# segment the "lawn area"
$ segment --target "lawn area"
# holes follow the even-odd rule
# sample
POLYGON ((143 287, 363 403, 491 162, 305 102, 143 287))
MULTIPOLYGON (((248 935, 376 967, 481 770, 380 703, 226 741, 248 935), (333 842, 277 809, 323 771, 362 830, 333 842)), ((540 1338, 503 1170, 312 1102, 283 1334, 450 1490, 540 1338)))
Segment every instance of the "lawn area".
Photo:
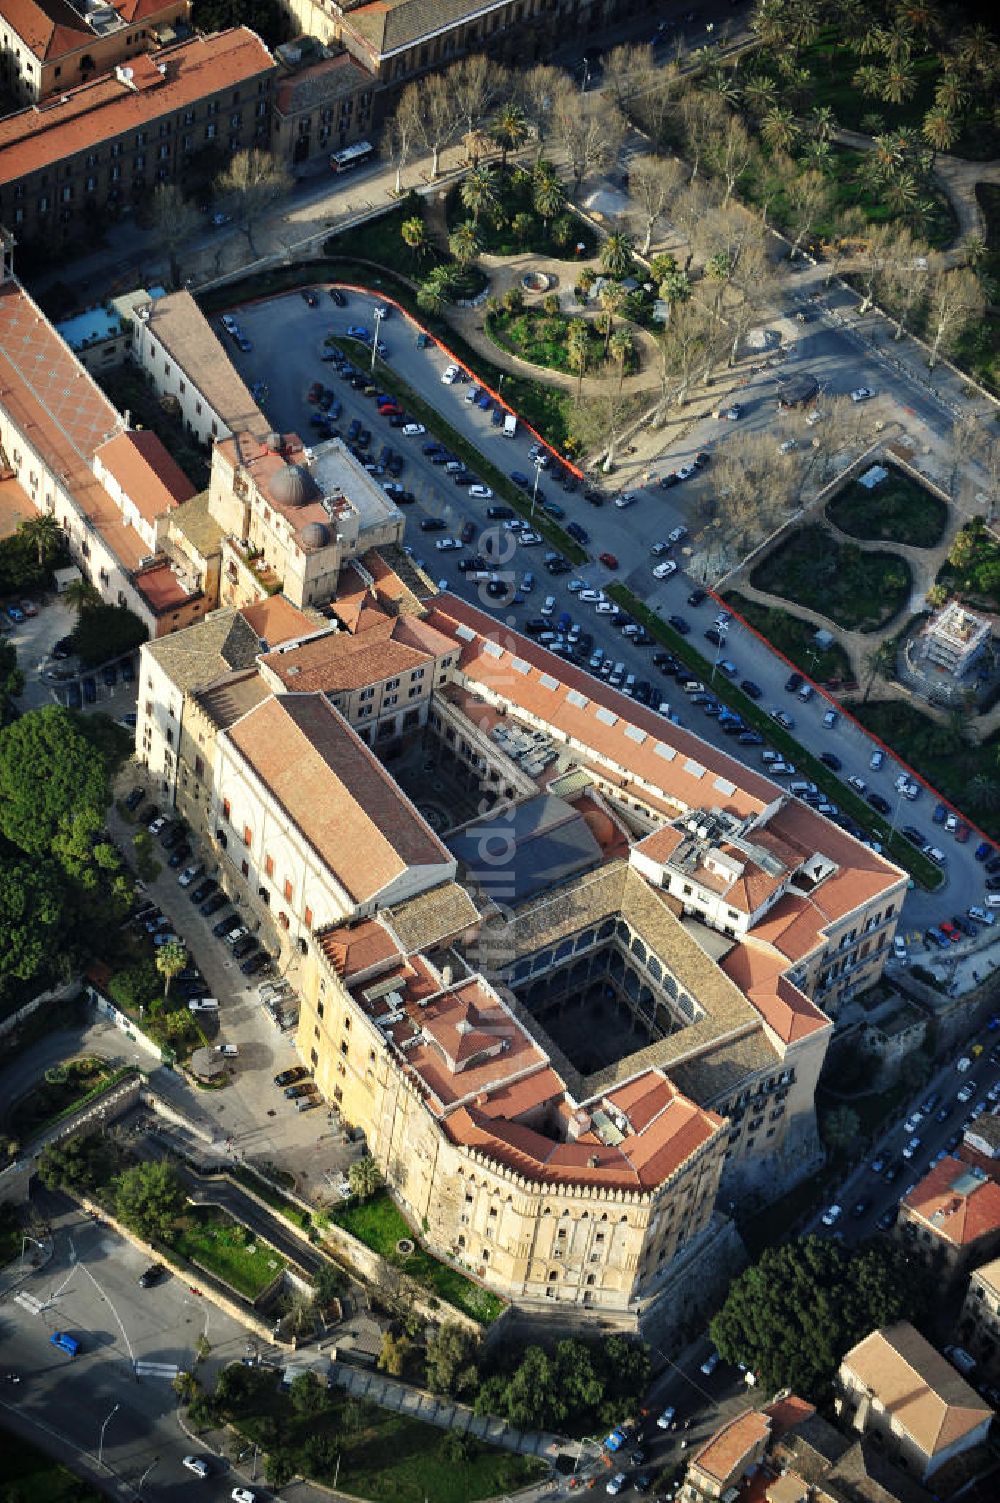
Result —
POLYGON ((16 1102, 16 1123, 19 1136, 25 1141, 56 1120, 70 1114, 87 1100, 105 1090, 117 1079, 130 1072, 117 1070, 102 1059, 84 1056, 46 1072, 53 1078, 40 1081, 16 1102))
POLYGON ((513 1492, 542 1477, 549 1470, 543 1462, 473 1442, 464 1442, 463 1459, 456 1459, 451 1450, 455 1438, 448 1433, 405 1416, 351 1399, 335 1388, 317 1396, 317 1413, 298 1414, 286 1392, 280 1390, 273 1373, 244 1369, 233 1379, 223 1375, 226 1398, 222 1403, 223 1413, 243 1435, 274 1457, 280 1435, 280 1452, 295 1471, 330 1486, 336 1474, 338 1486, 346 1494, 394 1503, 468 1503, 513 1492))
POLYGON ((213 1206, 191 1205, 177 1222, 169 1243, 170 1247, 190 1262, 217 1276, 245 1297, 252 1301, 269 1285, 285 1265, 285 1260, 268 1244, 258 1240, 250 1230, 233 1220, 225 1211, 213 1206))
POLYGON ((817 682, 838 687, 852 678, 850 660, 839 642, 834 641, 828 649, 822 650, 814 643, 815 629, 812 624, 776 607, 766 607, 745 597, 737 591, 725 591, 722 598, 762 636, 795 665, 817 682))
POLYGON ((104 1495, 95 1491, 68 1469, 32 1446, 19 1435, 15 1438, 9 1432, 2 1447, 4 1455, 2 1478, 0 1482, 0 1503, 46 1503, 100 1503, 104 1495))
POLYGON ((354 1202, 333 1212, 331 1220, 444 1300, 484 1324, 489 1324, 499 1316, 505 1306, 500 1299, 448 1265, 440 1262, 421 1247, 412 1230, 388 1193, 384 1190, 364 1202, 354 1202), (397 1252, 397 1244, 402 1238, 415 1242, 415 1250, 405 1258, 397 1252))
MULTIPOLYGON (((717 674, 713 687, 715 696, 739 713, 746 725, 760 731, 768 744, 786 756, 803 776, 813 781, 862 829, 880 841, 893 860, 929 890, 936 890, 943 881, 942 872, 900 835, 890 835, 888 824, 827 766, 809 753, 796 739, 773 720, 765 706, 750 699, 732 682, 717 674)), ((648 608, 623 584, 610 584, 608 593, 700 678, 708 682, 713 666, 693 645, 648 608)))
POLYGON ((966 811, 986 833, 1000 840, 1000 810, 975 805, 969 798, 970 785, 976 777, 985 777, 995 786, 998 776, 996 737, 976 746, 955 735, 950 726, 942 725, 904 701, 870 701, 866 704, 851 705, 851 709, 861 723, 871 730, 891 748, 898 750, 908 763, 961 810, 966 811))
MULTIPOLYGON (((596 232, 566 206, 546 226, 535 210, 531 174, 515 168, 507 168, 502 172, 497 165, 492 171, 497 187, 497 205, 494 213, 482 212, 478 220, 477 231, 483 252, 498 256, 510 256, 529 252, 554 259, 577 260, 590 258, 596 251, 599 241, 596 232), (577 245, 585 248, 578 252, 577 245)), ((449 232, 473 217, 462 201, 460 184, 449 189, 446 204, 449 232)))
MULTIPOLYGON (((531 363, 575 375, 569 359, 567 333, 573 320, 561 313, 549 315, 540 308, 529 308, 517 313, 503 311, 489 314, 486 319, 486 331, 500 347, 531 363)), ((617 364, 611 359, 605 360, 604 340, 595 323, 580 319, 588 334, 587 355, 587 370, 592 373, 611 368, 617 371, 617 364)), ((637 360, 634 352, 625 362, 625 374, 637 370, 637 360)))
POLYGON ((913 578, 905 561, 893 553, 863 551, 852 544, 840 544, 825 527, 813 523, 793 529, 750 573, 753 586, 811 608, 849 631, 876 632, 893 619, 909 601, 913 578))
POLYGON ((888 466, 889 477, 871 492, 856 480, 849 482, 826 506, 827 518, 843 531, 858 539, 903 543, 911 546, 928 548, 936 545, 944 534, 948 515, 947 504, 918 482, 895 467, 888 466))

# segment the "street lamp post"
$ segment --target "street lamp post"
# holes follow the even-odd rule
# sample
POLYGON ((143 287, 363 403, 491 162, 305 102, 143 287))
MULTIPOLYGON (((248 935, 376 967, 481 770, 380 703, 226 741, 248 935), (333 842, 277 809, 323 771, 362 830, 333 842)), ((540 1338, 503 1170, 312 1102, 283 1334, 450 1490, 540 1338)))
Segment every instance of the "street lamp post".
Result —
POLYGON ((159 1462, 159 1457, 155 1456, 140 1478, 137 1484, 136 1491, 140 1492, 145 1481, 149 1474, 159 1462))
POLYGON ((539 456, 534 462, 535 477, 532 492, 532 499, 530 517, 534 519, 538 487, 542 467, 539 456))
POLYGON ((710 679, 710 683, 714 684, 714 680, 720 659, 722 650, 727 638, 728 626, 721 625, 716 628, 719 639, 710 679))
POLYGON ((370 371, 374 373, 374 366, 379 338, 380 326, 382 319, 382 311, 377 307, 374 311, 375 331, 372 347, 370 371))
POLYGON ((101 1426, 99 1443, 98 1462, 99 1465, 103 1464, 103 1449, 105 1432, 107 1427, 114 1415, 118 1412, 119 1404, 115 1404, 101 1426))

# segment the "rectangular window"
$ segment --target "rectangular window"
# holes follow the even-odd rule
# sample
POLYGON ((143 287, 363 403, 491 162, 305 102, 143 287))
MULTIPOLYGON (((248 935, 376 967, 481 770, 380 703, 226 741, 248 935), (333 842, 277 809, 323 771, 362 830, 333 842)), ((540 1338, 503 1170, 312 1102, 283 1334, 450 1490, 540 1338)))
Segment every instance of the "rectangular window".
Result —
POLYGON ((273 857, 269 854, 265 856, 264 866, 265 872, 268 878, 273 878, 274 866, 273 857))
POLYGON ((292 881, 286 878, 283 889, 285 900, 291 902, 293 897, 293 886, 292 881))
POLYGON ((304 913, 304 921, 307 928, 312 929, 313 923, 313 913, 310 907, 306 906, 304 913))
POLYGON ((223 818, 228 822, 230 821, 231 811, 231 805, 230 801, 227 797, 223 802, 222 810, 223 818))
POLYGON ((244 826, 243 835, 243 842, 246 847, 250 847, 252 844, 252 829, 248 826, 244 826))

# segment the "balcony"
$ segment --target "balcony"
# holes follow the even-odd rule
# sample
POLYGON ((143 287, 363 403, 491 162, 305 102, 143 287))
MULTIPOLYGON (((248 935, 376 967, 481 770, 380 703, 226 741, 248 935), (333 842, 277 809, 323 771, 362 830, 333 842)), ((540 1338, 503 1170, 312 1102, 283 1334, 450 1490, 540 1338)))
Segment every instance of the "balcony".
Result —
POLYGON ((245 571, 249 572, 255 582, 269 595, 278 594, 282 588, 282 580, 272 568, 267 564, 262 555, 252 544, 246 544, 241 540, 231 536, 228 541, 233 553, 237 556, 245 571))

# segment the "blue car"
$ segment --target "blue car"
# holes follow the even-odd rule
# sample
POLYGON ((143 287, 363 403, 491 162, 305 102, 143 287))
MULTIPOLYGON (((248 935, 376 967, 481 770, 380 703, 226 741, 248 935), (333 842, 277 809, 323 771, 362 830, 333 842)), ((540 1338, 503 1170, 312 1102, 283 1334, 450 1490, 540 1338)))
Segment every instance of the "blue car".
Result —
POLYGON ((531 489, 533 482, 531 478, 522 472, 513 471, 510 477, 513 483, 523 490, 527 490, 531 489))
POLYGON ((992 845, 989 842, 983 841, 977 847, 974 853, 976 861, 984 862, 994 854, 992 845))
POLYGON ((485 412, 490 411, 492 404, 492 400, 489 394, 485 391, 480 394, 478 400, 478 406, 485 412))
POLYGON ((11 605, 6 608, 6 613, 9 619, 16 624, 23 623, 26 618, 23 611, 17 606, 11 605))
POLYGON ((946 820, 948 812, 947 807, 939 801, 936 805, 932 815, 932 819, 935 824, 940 825, 944 824, 946 820))
POLYGON ((371 338, 370 331, 364 326, 352 325, 348 327, 347 333, 348 337, 368 343, 371 338))

